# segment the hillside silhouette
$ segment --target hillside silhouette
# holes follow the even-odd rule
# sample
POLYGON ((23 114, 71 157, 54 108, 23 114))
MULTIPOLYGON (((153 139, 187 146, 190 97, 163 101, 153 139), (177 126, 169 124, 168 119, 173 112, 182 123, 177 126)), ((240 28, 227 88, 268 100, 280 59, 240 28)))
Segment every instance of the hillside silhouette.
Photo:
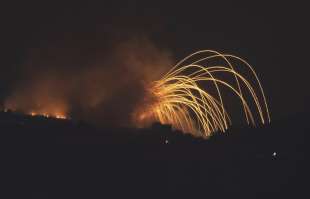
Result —
POLYGON ((0 130, 3 149, 2 170, 4 174, 5 190, 35 198, 102 198, 110 196, 124 198, 132 197, 153 198, 225 198, 229 197, 254 198, 300 198, 308 193, 308 175, 309 127, 307 123, 307 114, 303 113, 281 121, 275 121, 265 126, 236 128, 232 128, 224 134, 216 134, 206 140, 197 138, 172 129, 169 125, 154 124, 149 128, 144 129, 101 127, 96 127, 80 121, 67 120, 48 118, 38 116, 34 117, 10 112, 0 112, 0 130))

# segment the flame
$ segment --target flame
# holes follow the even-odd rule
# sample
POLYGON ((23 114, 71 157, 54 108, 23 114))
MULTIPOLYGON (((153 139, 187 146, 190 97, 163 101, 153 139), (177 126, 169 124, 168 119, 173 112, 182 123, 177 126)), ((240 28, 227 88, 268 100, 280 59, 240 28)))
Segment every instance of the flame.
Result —
POLYGON ((41 112, 43 113, 32 111, 28 113, 28 115, 35 116, 39 116, 47 118, 51 118, 62 119, 68 119, 68 118, 65 114, 58 112, 53 113, 49 113, 41 112))

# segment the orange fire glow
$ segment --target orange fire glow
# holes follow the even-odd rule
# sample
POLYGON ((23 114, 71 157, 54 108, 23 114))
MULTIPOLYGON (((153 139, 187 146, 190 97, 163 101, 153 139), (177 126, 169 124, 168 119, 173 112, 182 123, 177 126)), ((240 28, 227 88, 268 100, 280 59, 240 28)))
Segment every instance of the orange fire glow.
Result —
POLYGON ((68 119, 68 117, 63 113, 58 112, 52 113, 43 113, 31 111, 29 114, 29 115, 34 116, 40 116, 48 118, 64 119, 68 119))

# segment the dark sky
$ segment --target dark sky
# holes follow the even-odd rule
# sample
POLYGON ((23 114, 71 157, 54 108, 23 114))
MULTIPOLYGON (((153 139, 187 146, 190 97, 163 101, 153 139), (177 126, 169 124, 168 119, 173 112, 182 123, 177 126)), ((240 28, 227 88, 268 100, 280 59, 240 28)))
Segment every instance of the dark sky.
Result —
POLYGON ((307 100, 309 96, 309 87, 308 36, 309 17, 306 5, 296 4, 289 4, 284 1, 263 3, 251 1, 238 2, 234 1, 138 1, 106 1, 102 0, 94 3, 87 1, 58 2, 52 1, 27 1, 13 2, 8 5, 3 5, 1 32, 1 48, 2 54, 0 64, 0 101, 2 102, 20 79, 25 69, 24 65, 28 62, 30 50, 58 44, 67 43, 74 49, 82 49, 83 54, 95 53, 99 50, 108 51, 111 43, 116 43, 124 38, 146 36, 157 46, 169 50, 177 60, 196 50, 203 49, 212 49, 237 55, 246 59, 254 66, 263 84, 269 102, 272 119, 282 118, 304 110, 308 107, 307 100))

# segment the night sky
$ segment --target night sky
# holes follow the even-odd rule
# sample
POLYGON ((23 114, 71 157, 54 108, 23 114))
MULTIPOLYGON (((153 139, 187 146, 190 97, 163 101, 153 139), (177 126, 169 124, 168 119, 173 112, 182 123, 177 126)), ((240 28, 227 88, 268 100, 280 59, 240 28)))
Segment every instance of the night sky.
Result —
MULTIPOLYGON (((1 158, 3 188, 11 197, 14 193, 24 195, 15 198, 25 198, 26 193, 32 193, 34 198, 71 198, 92 198, 96 195, 121 195, 124 199, 134 193, 147 198, 232 198, 282 198, 300 198, 309 192, 309 109, 308 102, 310 98, 309 85, 309 5, 286 1, 222 1, 218 0, 208 1, 131 0, 72 1, 11 1, 1 4, 1 34, 0 85, 0 131, 3 148, 1 158), (146 129, 127 128, 129 115, 139 104, 144 95, 143 81, 153 81, 170 66, 191 53, 202 49, 210 49, 242 57, 254 67, 263 86, 271 115, 271 124, 256 128, 234 125, 224 134, 216 133, 208 139, 198 139, 166 125, 156 123, 146 129), (30 103, 43 103, 46 109, 59 109, 67 111, 72 120, 65 120, 44 115, 3 111, 9 98, 31 110, 30 103), (97 126, 90 122, 99 122, 103 126, 97 126)), ((246 125, 245 118, 239 119, 242 106, 234 106, 231 99, 224 102, 229 108, 233 122, 246 125)))
POLYGON ((272 119, 281 119, 307 109, 307 99, 309 99, 308 84, 309 86, 307 53, 308 41, 308 21, 307 6, 301 4, 277 3, 270 2, 266 3, 247 1, 243 2, 205 1, 135 1, 99 1, 95 3, 83 1, 62 2, 48 1, 32 1, 14 2, 2 6, 2 12, 1 37, 0 88, 0 100, 1 104, 9 96, 16 85, 25 78, 27 71, 39 70, 47 71, 54 67, 58 67, 72 72, 86 66, 92 59, 103 54, 108 57, 114 46, 132 38, 146 38, 159 49, 164 49, 169 52, 176 61, 199 49, 212 49, 237 55, 246 59, 253 65, 261 80, 269 103, 272 119), (60 62, 45 64, 55 58, 64 61, 62 65, 56 65, 60 62), (44 56, 37 61, 37 54, 33 59, 33 53, 42 52, 44 56))

